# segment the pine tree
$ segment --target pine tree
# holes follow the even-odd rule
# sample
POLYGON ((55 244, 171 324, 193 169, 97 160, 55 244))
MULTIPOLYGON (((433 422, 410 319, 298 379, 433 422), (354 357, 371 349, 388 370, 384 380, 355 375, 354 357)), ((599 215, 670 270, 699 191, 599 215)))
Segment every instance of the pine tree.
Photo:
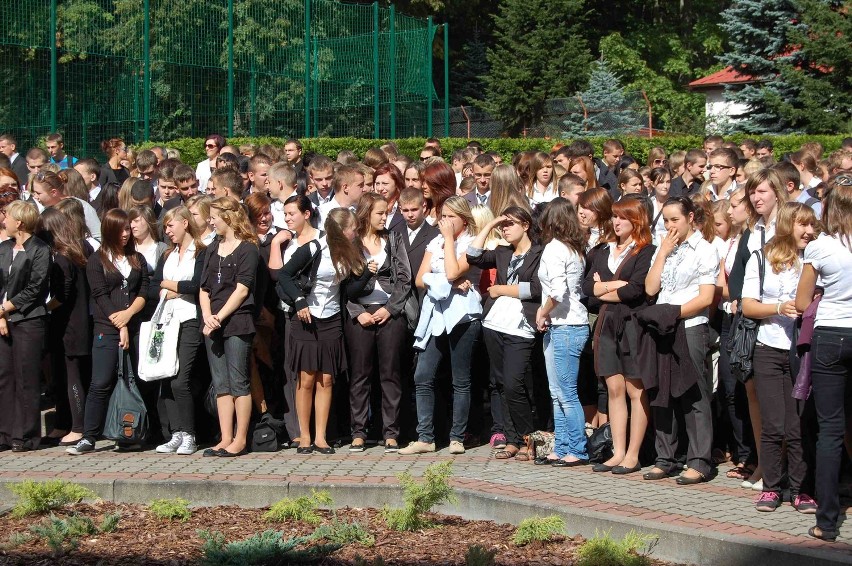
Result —
POLYGON ((506 0, 500 3, 498 13, 493 16, 495 44, 488 52, 488 61, 491 67, 486 77, 486 103, 481 105, 503 123, 505 130, 511 135, 519 135, 525 126, 536 124, 541 119, 547 98, 568 97, 585 83, 591 58, 588 45, 584 37, 584 0, 506 0))
POLYGON ((480 29, 477 24, 471 32, 470 36, 462 48, 460 61, 451 72, 451 104, 455 105, 462 104, 470 104, 474 101, 481 100, 485 97, 485 88, 484 77, 488 74, 489 66, 487 56, 487 48, 480 29))
POLYGON ((795 49, 791 49, 789 34, 796 29, 796 10, 792 0, 736 0, 722 15, 720 25, 729 35, 729 50, 720 56, 720 61, 738 72, 756 78, 757 82, 745 85, 728 87, 724 96, 730 101, 747 105, 749 110, 743 114, 730 116, 736 129, 755 134, 789 132, 792 128, 791 123, 780 116, 777 110, 778 102, 796 99, 800 89, 781 78, 781 69, 786 66, 796 66, 801 58, 795 49))
POLYGON ((604 136, 612 136, 636 132, 642 125, 641 116, 631 108, 619 78, 609 67, 606 61, 602 58, 592 63, 587 89, 578 94, 586 111, 587 116, 578 114, 576 119, 570 118, 564 122, 566 129, 562 137, 604 136))

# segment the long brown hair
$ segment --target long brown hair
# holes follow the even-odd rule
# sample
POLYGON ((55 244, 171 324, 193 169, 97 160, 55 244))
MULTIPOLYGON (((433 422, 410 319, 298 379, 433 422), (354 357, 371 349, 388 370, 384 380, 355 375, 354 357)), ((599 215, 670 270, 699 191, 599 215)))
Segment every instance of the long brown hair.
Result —
POLYGON ((127 245, 122 248, 121 243, 122 232, 129 227, 130 220, 127 213, 120 209, 112 209, 105 214, 101 225, 101 246, 98 251, 101 260, 105 271, 118 272, 112 260, 119 256, 124 256, 133 269, 141 270, 141 264, 135 250, 135 244, 132 234, 128 239, 127 245))
POLYGON ((577 253, 580 257, 584 257, 585 251, 586 236, 579 223, 576 211, 568 200, 559 197, 547 204, 539 220, 542 243, 546 245, 554 240, 559 241, 577 253))
POLYGON ((337 208, 330 211, 324 225, 327 243, 333 265, 339 281, 343 280, 351 274, 361 275, 365 267, 363 256, 356 246, 344 235, 344 228, 356 226, 357 220, 354 213, 347 208, 337 208))
MULTIPOLYGON (((164 233, 167 225, 174 219, 182 220, 187 222, 187 226, 186 230, 192 238, 195 244, 195 253, 192 257, 197 257, 204 250, 206 246, 199 238, 200 234, 189 210, 186 206, 181 205, 167 211, 164 215, 162 223, 164 233)), ((164 261, 178 246, 173 242, 169 241, 169 245, 163 256, 164 261)))
POLYGON ((359 199, 355 213, 357 220, 357 231, 360 238, 366 237, 370 228, 370 217, 377 202, 388 202, 384 197, 376 193, 363 193, 359 199))
POLYGON ((568 165, 567 172, 571 172, 575 165, 581 164, 587 177, 586 184, 586 190, 599 187, 595 173, 594 164, 589 156, 575 156, 570 159, 568 165))
MULTIPOLYGON (((631 237, 635 245, 631 255, 638 254, 641 249, 651 243, 651 235, 647 210, 643 202, 636 198, 623 198, 612 205, 612 214, 628 221, 632 224, 633 228, 631 233, 631 237)), ((615 235, 613 232, 613 239, 608 241, 615 241, 615 235)))
MULTIPOLYGON (((535 152, 529 163, 529 176, 525 189, 526 195, 530 198, 534 197, 535 189, 535 185, 537 181, 537 172, 549 164, 553 168, 553 161, 549 154, 542 152, 535 152)), ((552 186, 556 187, 555 180, 555 173, 552 173, 550 182, 552 186)))
POLYGON ((83 241, 74 232, 74 228, 65 215, 52 207, 47 207, 40 216, 37 227, 38 237, 48 243, 56 254, 63 256, 79 267, 85 266, 87 259, 82 245, 83 241))
POLYGON ((774 273, 779 273, 783 270, 790 267, 800 269, 798 244, 793 235, 794 225, 799 224, 815 226, 815 232, 819 232, 820 224, 812 208, 804 203, 794 202, 786 202, 779 205, 776 218, 776 229, 774 237, 763 247, 766 259, 772 267, 774 273))
POLYGON ((839 239, 848 249, 852 252, 852 185, 840 184, 840 178, 844 176, 847 181, 851 175, 844 173, 829 179, 829 188, 824 200, 823 220, 824 220, 826 233, 839 239))
POLYGON ((422 177, 423 182, 428 184, 432 195, 431 199, 427 199, 427 211, 434 209, 437 217, 439 217, 444 201, 455 194, 456 190, 456 182, 455 175, 451 167, 447 164, 443 162, 436 162, 427 166, 423 172, 422 177))
POLYGON ((597 227, 600 233, 600 241, 610 241, 613 236, 612 219, 612 200, 607 190, 602 188, 595 188, 593 189, 588 189, 578 195, 578 205, 595 213, 598 219, 598 223, 597 227))

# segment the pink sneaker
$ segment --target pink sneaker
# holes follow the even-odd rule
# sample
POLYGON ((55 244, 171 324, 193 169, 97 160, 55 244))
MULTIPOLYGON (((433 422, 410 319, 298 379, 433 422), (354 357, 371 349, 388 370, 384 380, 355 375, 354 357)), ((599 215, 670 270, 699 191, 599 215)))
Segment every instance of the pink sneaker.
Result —
POLYGON ((794 509, 803 514, 815 514, 817 510, 817 504, 813 498, 805 494, 799 494, 794 498, 793 505, 794 509))
POLYGON ((497 449, 505 449, 507 444, 507 440, 504 434, 500 433, 496 433, 491 436, 490 440, 490 444, 492 448, 497 449))
POLYGON ((759 495, 755 502, 755 507, 757 511, 766 512, 770 512, 776 510, 781 504, 781 499, 778 493, 774 492, 766 491, 759 495))

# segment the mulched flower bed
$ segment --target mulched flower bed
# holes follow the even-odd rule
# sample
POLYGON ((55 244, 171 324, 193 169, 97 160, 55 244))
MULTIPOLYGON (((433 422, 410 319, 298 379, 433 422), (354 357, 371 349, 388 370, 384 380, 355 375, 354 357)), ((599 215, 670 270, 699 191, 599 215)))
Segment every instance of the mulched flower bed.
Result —
MULTIPOLYGON (((221 531, 228 542, 242 540, 269 529, 284 532, 283 538, 309 535, 315 530, 314 526, 297 522, 277 523, 265 521, 262 517, 264 510, 224 506, 209 508, 193 508, 191 518, 185 522, 156 519, 144 506, 103 502, 90 505, 78 504, 55 511, 56 517, 63 518, 75 513, 89 517, 98 525, 106 514, 121 513, 121 518, 114 532, 81 537, 78 548, 61 557, 55 557, 43 539, 34 539, 0 553, 0 564, 84 565, 152 565, 175 566, 197 563, 202 557, 202 541, 197 530, 221 531)), ((388 565, 464 565, 464 556, 469 546, 474 544, 496 551, 495 563, 502 566, 541 565, 556 566, 573 564, 578 547, 585 541, 582 537, 557 537, 550 542, 517 547, 510 541, 516 527, 487 521, 469 521, 450 516, 429 514, 436 526, 420 531, 403 533, 388 529, 378 510, 346 508, 336 511, 338 520, 357 521, 376 538, 372 547, 348 544, 318 564, 330 566, 354 564, 356 557, 372 560, 380 555, 388 565)), ((0 543, 6 543, 11 533, 30 533, 29 527, 42 521, 43 517, 16 519, 6 516, 0 519, 0 543)), ((335 516, 332 512, 320 510, 320 514, 327 523, 335 516)), ((654 561, 658 566, 666 563, 654 561)))

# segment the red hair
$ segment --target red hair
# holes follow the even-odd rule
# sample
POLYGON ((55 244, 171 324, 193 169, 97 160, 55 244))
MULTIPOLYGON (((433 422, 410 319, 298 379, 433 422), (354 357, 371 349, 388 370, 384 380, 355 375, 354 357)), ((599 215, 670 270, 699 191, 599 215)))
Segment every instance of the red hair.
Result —
POLYGON ((454 171, 449 165, 444 162, 438 162, 427 166, 423 172, 422 178, 424 183, 428 183, 432 196, 429 209, 435 209, 436 215, 440 215, 442 206, 445 200, 455 194, 456 190, 456 181, 454 171))
POLYGON ((398 199, 400 194, 405 187, 405 183, 403 175, 395 165, 391 163, 385 163, 376 167, 374 174, 374 180, 381 175, 389 175, 396 188, 394 198, 388 200, 389 207, 393 205, 398 199))
POLYGON ((612 213, 613 217, 619 217, 631 222, 633 229, 631 236, 635 244, 632 255, 636 254, 644 247, 651 243, 651 236, 649 219, 647 210, 643 202, 635 198, 623 198, 612 205, 612 213))

